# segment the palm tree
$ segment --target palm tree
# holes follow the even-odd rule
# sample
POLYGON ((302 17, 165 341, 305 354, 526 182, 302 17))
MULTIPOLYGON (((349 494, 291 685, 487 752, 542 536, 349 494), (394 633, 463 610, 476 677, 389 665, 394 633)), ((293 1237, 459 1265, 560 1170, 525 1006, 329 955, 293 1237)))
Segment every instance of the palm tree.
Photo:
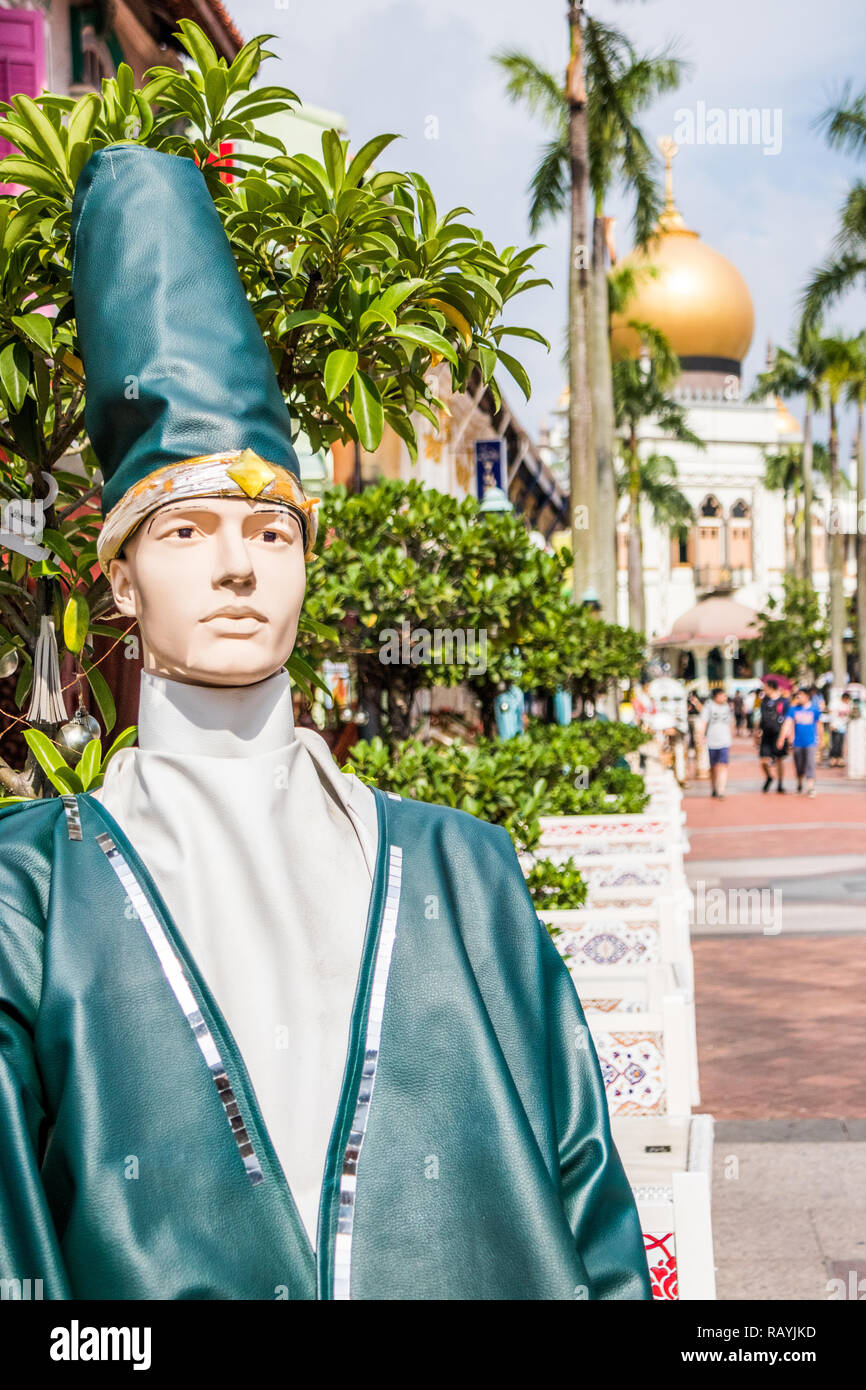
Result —
POLYGON ((822 404, 821 380, 825 365, 820 346, 821 341, 817 327, 802 322, 798 331, 796 347, 792 350, 776 349, 772 366, 758 376, 749 400, 761 400, 771 394, 786 399, 804 396, 804 417, 802 459, 803 526, 802 548, 804 578, 811 586, 813 571, 812 523, 814 450, 813 435, 813 416, 822 404))
POLYGON ((857 587, 856 598, 860 679, 866 671, 866 442, 864 438, 864 404, 866 400, 866 330, 851 343, 851 370, 846 390, 846 399, 856 407, 856 425, 854 451, 856 474, 856 532, 855 543, 857 587))
POLYGON ((844 647, 844 632, 846 625, 846 610, 844 588, 845 541, 840 516, 839 502, 842 485, 838 442, 838 408, 843 391, 857 371, 857 340, 836 336, 821 339, 820 347, 825 363, 821 384, 829 412, 829 448, 831 503, 829 522, 829 606, 831 658, 834 685, 844 685, 847 680, 847 668, 844 647))
POLYGON ((645 626, 645 608, 643 586, 643 550, 642 505, 649 504, 657 526, 682 537, 694 521, 694 511, 687 497, 677 486, 678 473, 675 461, 669 456, 653 452, 643 457, 635 456, 626 441, 622 441, 623 465, 616 477, 618 496, 628 496, 627 512, 630 616, 631 626, 641 631, 645 626), (632 593, 636 601, 632 612, 632 593))
MULTIPOLYGON (((765 465, 763 485, 767 491, 779 491, 783 493, 786 519, 789 511, 789 500, 793 500, 794 558, 794 570, 798 579, 803 579, 805 570, 803 512, 801 500, 803 488, 803 444, 791 444, 774 451, 763 450, 765 465)), ((826 447, 817 441, 813 446, 813 471, 829 480, 829 456, 826 447)))
POLYGON ((684 65, 669 49, 655 56, 639 57, 622 32, 587 15, 581 3, 569 6, 573 49, 564 92, 554 76, 524 54, 508 51, 496 56, 508 76, 507 93, 543 116, 554 133, 531 180, 529 222, 534 233, 543 221, 564 211, 570 190, 572 206, 571 277, 579 282, 570 302, 579 312, 570 314, 569 359, 569 437, 586 447, 586 431, 590 424, 594 469, 582 453, 571 449, 573 499, 592 500, 592 552, 587 549, 586 536, 575 536, 575 595, 581 594, 590 577, 598 589, 606 616, 616 618, 616 528, 615 423, 611 373, 606 255, 608 247, 608 220, 604 215, 605 199, 617 178, 627 182, 635 196, 634 226, 637 244, 645 246, 661 210, 662 200, 656 180, 655 159, 634 119, 658 94, 678 85, 684 65), (591 395, 582 403, 574 398, 574 379, 582 378, 585 357, 591 395), (587 248, 587 178, 593 201, 592 248, 587 248), (586 293, 586 266, 590 266, 590 288, 586 293))
MULTIPOLYGON (((665 458, 643 473, 639 444, 639 431, 643 421, 652 419, 666 437, 704 449, 704 443, 688 426, 686 409, 671 399, 667 393, 680 372, 679 362, 663 335, 648 325, 641 325, 646 349, 640 360, 626 359, 614 363, 612 367, 616 425, 622 436, 621 446, 624 465, 619 482, 620 490, 628 496, 628 567, 629 623, 635 630, 644 631, 646 626, 641 527, 641 499, 648 484, 663 490, 665 485, 665 466, 674 462, 665 458)), ((670 500, 671 516, 677 512, 677 503, 670 500)), ((672 489, 671 473, 667 470, 667 486, 672 489)), ((663 517, 666 510, 658 494, 663 517)))
MULTIPOLYGON (((857 284, 866 284, 866 184, 858 180, 851 188, 840 211, 839 227, 830 257, 815 270, 803 296, 803 318, 809 324, 816 324, 827 307, 857 284)), ((830 147, 845 151, 857 156, 866 155, 866 91, 852 98, 850 84, 845 90, 839 103, 826 109, 815 123, 823 129, 830 147)))

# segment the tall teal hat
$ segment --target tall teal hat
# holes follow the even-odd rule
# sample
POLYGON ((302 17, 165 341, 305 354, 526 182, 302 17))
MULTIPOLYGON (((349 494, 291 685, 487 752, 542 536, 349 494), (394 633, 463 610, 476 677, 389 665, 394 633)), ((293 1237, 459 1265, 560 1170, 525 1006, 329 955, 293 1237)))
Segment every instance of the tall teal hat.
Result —
POLYGON ((301 522, 307 557, 312 553, 316 528, 315 499, 305 499, 290 431, 290 416, 218 214, 202 174, 191 160, 128 143, 100 148, 85 165, 77 183, 72 211, 72 290, 86 380, 86 428, 103 473, 102 508, 104 521, 97 546, 103 571, 141 521, 160 505, 192 496, 235 495, 278 502, 295 510, 301 522))

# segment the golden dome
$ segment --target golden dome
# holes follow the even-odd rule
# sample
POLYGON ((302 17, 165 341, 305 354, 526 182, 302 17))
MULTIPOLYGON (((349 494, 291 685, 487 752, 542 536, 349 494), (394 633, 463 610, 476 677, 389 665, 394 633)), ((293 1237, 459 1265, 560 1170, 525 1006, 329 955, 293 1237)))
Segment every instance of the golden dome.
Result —
POLYGON ((800 437, 802 433, 800 424, 780 398, 776 396, 777 418, 778 431, 782 435, 794 435, 800 437))
POLYGON ((754 328, 754 308, 749 289, 739 271, 725 257, 701 241, 698 233, 686 227, 673 201, 671 161, 678 148, 664 136, 659 142, 667 160, 667 204, 645 252, 635 250, 621 263, 638 269, 653 266, 658 274, 640 276, 636 292, 623 314, 615 314, 612 319, 612 351, 615 358, 637 357, 641 349, 640 335, 628 325, 630 319, 649 323, 663 332, 686 369, 721 370, 743 360, 751 344, 754 328))

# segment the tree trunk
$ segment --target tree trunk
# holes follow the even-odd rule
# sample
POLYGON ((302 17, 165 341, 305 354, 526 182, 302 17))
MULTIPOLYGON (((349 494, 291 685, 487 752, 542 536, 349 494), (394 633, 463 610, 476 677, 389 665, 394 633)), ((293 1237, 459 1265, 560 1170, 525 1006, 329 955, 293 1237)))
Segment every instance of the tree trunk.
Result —
POLYGON ((616 522, 617 503, 615 471, 615 421, 610 347, 605 225, 604 217, 595 216, 593 230, 592 289, 592 318, 590 336, 590 356, 592 391, 592 409, 596 464, 597 506, 596 547, 596 586, 600 599, 602 616, 609 622, 617 622, 616 522))
POLYGON ((866 442, 864 438, 864 409, 862 401, 858 401, 856 441, 857 485, 857 522, 855 539, 857 571, 857 607, 859 680, 863 682, 866 671, 866 442))
POLYGON ((629 442, 629 499, 628 522, 628 568, 629 622, 634 631, 645 632, 645 598, 644 594, 642 540, 640 505, 640 482, 639 461, 637 441, 632 430, 629 442))
POLYGON ((571 53, 566 80, 566 96, 569 103, 569 133, 571 188, 571 213, 569 281, 569 447, 574 597, 577 602, 593 581, 595 570, 594 537, 598 524, 596 475, 589 373, 589 267, 591 258, 587 225, 589 178, 587 108, 583 60, 580 4, 572 3, 569 7, 571 53))
POLYGON ((839 505, 840 484, 838 450, 838 428, 836 404, 831 399, 830 406, 829 456, 830 468, 831 500, 829 534, 829 606, 832 672, 834 686, 844 686, 848 680, 843 638, 845 625, 844 572, 844 542, 839 505))
POLYGON ((813 585, 812 511, 813 489, 812 473, 813 461, 812 420, 811 403, 807 395, 806 408, 805 412, 802 463, 803 501, 803 553, 804 577, 809 586, 813 585))

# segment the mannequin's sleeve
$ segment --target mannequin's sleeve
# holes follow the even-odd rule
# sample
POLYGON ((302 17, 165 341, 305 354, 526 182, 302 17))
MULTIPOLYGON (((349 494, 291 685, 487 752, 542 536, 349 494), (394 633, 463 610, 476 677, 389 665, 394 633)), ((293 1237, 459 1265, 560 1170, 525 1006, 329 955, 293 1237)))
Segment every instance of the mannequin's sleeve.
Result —
POLYGON ((652 1298, 645 1247, 634 1197, 612 1138, 605 1089, 595 1049, 573 981, 546 929, 542 927, 542 962, 545 979, 545 1021, 557 1125, 562 1199, 578 1250, 589 1274, 591 1299, 639 1300, 652 1298))
POLYGON ((41 1082, 33 1046, 34 997, 38 990, 40 934, 12 903, 0 898, 0 1289, 6 1298, 66 1299, 71 1296, 57 1237, 40 1175, 40 1151, 48 1125, 41 1082))

